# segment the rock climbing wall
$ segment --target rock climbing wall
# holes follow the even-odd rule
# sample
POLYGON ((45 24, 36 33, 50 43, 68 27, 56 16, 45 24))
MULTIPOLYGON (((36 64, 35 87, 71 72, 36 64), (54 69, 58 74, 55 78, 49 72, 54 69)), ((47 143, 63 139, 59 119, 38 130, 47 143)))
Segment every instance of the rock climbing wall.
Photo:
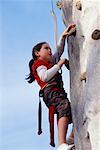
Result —
POLYGON ((75 145, 77 150, 100 150, 100 0, 61 0, 61 6, 62 18, 65 25, 67 26, 71 23, 75 23, 76 25, 76 34, 71 35, 68 39, 68 48, 70 67, 70 93, 72 108, 73 121, 74 125, 75 137, 75 145))

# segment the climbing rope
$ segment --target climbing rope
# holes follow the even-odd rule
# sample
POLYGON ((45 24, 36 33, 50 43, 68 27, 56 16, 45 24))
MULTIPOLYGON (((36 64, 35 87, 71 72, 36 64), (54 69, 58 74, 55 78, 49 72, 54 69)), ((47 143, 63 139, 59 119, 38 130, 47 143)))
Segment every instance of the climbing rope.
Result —
POLYGON ((53 0, 51 0, 51 13, 53 17, 54 23, 54 36, 55 48, 57 49, 58 35, 57 36, 58 31, 57 18, 55 13, 53 4, 53 0))
MULTIPOLYGON (((58 28, 57 19, 55 11, 54 12, 53 0, 51 0, 51 13, 53 17, 54 23, 54 39, 55 45, 55 49, 58 50, 57 44, 58 42, 58 28)), ((57 64, 60 58, 59 57, 59 52, 56 60, 56 62, 57 64)), ((62 72, 62 71, 61 70, 61 72, 62 72)))

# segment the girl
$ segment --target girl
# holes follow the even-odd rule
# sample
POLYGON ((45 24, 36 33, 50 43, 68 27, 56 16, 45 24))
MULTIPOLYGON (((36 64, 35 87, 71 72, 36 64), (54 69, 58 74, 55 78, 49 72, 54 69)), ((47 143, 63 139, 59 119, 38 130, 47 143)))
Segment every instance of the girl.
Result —
MULTIPOLYGON (((55 113, 57 114, 58 132, 58 143, 59 145, 58 150, 62 149, 63 147, 63 150, 67 150, 70 148, 69 147, 66 143, 66 136, 68 125, 68 124, 72 122, 71 113, 70 103, 65 92, 63 87, 63 83, 61 75, 61 73, 59 73, 59 71, 63 65, 64 64, 66 64, 67 68, 69 67, 68 60, 64 59, 66 58, 60 59, 60 58, 64 50, 66 36, 67 38, 70 34, 72 29, 76 26, 72 24, 63 32, 61 36, 60 41, 57 48, 59 50, 53 55, 50 47, 48 43, 46 42, 39 43, 35 46, 33 47, 32 52, 32 59, 29 63, 30 73, 27 79, 29 83, 32 83, 35 79, 39 85, 43 95, 43 100, 48 108, 49 108, 49 119, 50 123, 51 141, 50 145, 54 146, 54 137, 53 118, 54 120, 53 114, 55 113)), ((39 134, 41 134, 41 128, 39 134)))

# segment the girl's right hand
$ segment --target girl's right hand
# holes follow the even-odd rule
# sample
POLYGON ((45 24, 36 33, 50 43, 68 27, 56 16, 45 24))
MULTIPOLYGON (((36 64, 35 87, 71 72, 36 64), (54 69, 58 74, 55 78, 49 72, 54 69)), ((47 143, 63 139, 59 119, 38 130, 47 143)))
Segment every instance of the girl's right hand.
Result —
POLYGON ((66 59, 64 58, 58 61, 60 62, 57 63, 60 68, 61 68, 64 63, 65 63, 66 59))
POLYGON ((77 26, 74 24, 70 24, 64 31, 62 34, 62 37, 65 37, 70 35, 70 31, 77 26))

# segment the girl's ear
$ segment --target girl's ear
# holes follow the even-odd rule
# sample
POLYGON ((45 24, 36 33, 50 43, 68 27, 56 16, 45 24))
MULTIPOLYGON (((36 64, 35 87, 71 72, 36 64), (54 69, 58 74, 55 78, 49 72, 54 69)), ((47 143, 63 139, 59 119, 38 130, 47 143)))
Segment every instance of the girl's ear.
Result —
POLYGON ((40 56, 38 51, 35 51, 35 54, 38 58, 40 56))

